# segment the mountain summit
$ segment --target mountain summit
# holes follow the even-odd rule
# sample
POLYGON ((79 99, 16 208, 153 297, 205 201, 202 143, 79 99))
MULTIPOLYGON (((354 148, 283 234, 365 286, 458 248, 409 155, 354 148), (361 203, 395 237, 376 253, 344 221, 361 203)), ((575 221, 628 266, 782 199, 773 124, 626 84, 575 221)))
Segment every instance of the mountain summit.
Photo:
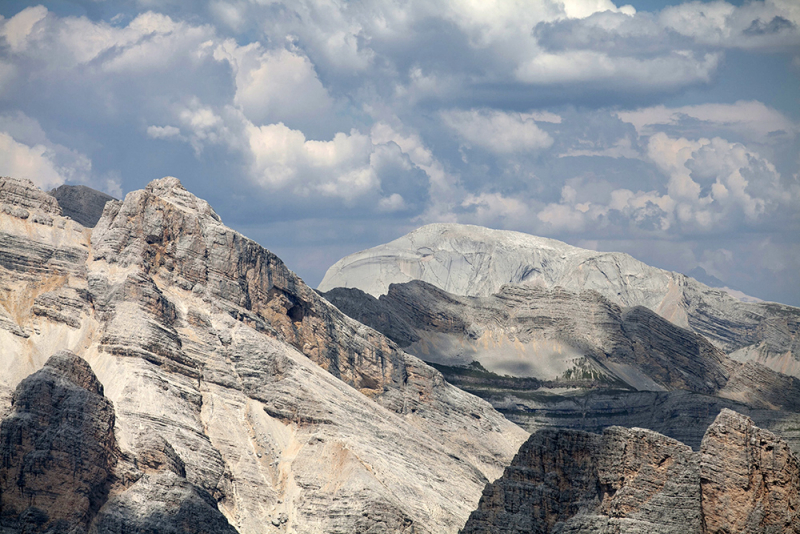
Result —
POLYGON ((347 256, 330 267, 319 286, 319 290, 326 292, 338 287, 357 288, 376 297, 387 293, 391 284, 420 280, 453 294, 463 296, 487 296, 495 294, 506 284, 540 287, 544 289, 560 288, 576 293, 591 289, 620 307, 644 306, 677 325, 702 335, 737 361, 756 360, 777 371, 800 377, 800 309, 775 303, 745 303, 731 296, 724 290, 712 288, 684 275, 652 267, 624 253, 611 253, 586 250, 557 241, 517 232, 496 230, 470 225, 436 223, 422 227, 389 243, 347 256))

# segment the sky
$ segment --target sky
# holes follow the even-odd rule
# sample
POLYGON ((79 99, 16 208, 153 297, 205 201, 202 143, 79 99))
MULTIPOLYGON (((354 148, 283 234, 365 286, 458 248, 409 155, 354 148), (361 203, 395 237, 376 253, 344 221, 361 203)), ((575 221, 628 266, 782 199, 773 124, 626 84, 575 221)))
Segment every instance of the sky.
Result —
POLYGON ((61 184, 85 184, 120 198, 156 178, 175 175, 188 190, 209 201, 224 222, 276 253, 309 284, 316 287, 329 266, 347 254, 385 243, 429 222, 460 222, 551 237, 585 248, 626 252, 655 267, 707 276, 755 297, 800 306, 800 1, 692 2, 645 0, 616 5, 609 0, 197 0, 65 0, 37 2, 0 1, 0 175, 29 178, 46 191, 61 184))

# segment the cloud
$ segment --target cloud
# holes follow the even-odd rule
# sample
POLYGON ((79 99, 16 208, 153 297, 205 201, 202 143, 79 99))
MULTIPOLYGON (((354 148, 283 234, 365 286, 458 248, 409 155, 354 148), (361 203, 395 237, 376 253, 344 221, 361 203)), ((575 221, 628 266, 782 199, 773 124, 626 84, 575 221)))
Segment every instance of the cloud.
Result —
POLYGON ((701 44, 732 48, 755 49, 785 49, 790 50, 800 45, 800 9, 794 0, 768 0, 763 2, 750 2, 738 7, 723 1, 705 3, 697 2, 690 2, 665 8, 659 15, 659 20, 662 25, 672 31, 691 38, 701 44))
POLYGON ((181 22, 175 22, 169 17, 158 13, 148 12, 138 15, 125 27, 118 27, 106 22, 94 22, 85 17, 70 17, 60 18, 49 13, 43 5, 25 9, 5 22, 0 30, 13 55, 35 59, 51 70, 62 71, 100 59, 104 70, 111 72, 134 72, 153 69, 164 69, 174 64, 175 51, 193 47, 214 34, 211 26, 194 26, 181 22))
POLYGON ((330 141, 307 140, 302 132, 288 128, 281 123, 262 126, 247 126, 250 150, 253 156, 252 173, 257 181, 266 188, 276 190, 288 188, 295 194, 307 196, 314 190, 328 196, 335 196, 351 199, 379 187, 379 181, 369 166, 369 157, 372 147, 370 138, 354 130, 349 134, 339 133, 330 141))
POLYGON ((18 142, 6 133, 0 132, 0 175, 30 179, 38 186, 44 189, 48 189, 62 184, 65 180, 52 161, 52 154, 42 145, 29 146, 18 142))
POLYGON ((319 197, 341 199, 347 207, 370 200, 376 204, 364 205, 365 209, 388 213, 418 211, 424 207, 430 186, 429 176, 425 169, 417 165, 414 160, 429 164, 434 163, 419 154, 425 147, 405 145, 417 153, 408 154, 392 138, 385 127, 367 135, 354 129, 350 133, 338 132, 330 141, 308 140, 300 131, 291 129, 281 123, 258 126, 248 123, 245 128, 250 164, 249 173, 253 181, 268 191, 285 191, 300 197, 319 197))
POLYGON ((798 125, 776 110, 758 101, 738 101, 733 104, 723 104, 713 103, 671 108, 662 105, 630 111, 616 112, 619 118, 634 125, 640 134, 647 135, 654 133, 665 125, 696 129, 723 128, 741 134, 752 140, 762 142, 770 142, 782 136, 794 136, 798 130, 798 125))
MULTIPOLYGON (((797 249, 800 189, 797 124, 783 88, 793 87, 800 4, 793 0, 751 2, 736 6, 722 2, 684 3, 651 14, 604 0, 421 0, 364 2, 208 0, 191 9, 171 0, 129 3, 107 0, 87 17, 65 16, 38 6, 15 13, 7 6, 0 21, 0 123, 6 160, 21 162, 51 182, 74 181, 121 193, 162 175, 178 175, 190 189, 209 196, 225 219, 251 233, 303 251, 291 256, 306 267, 323 233, 327 260, 351 246, 373 246, 431 220, 470 222, 622 248, 691 269, 704 260, 703 250, 728 250, 739 264, 729 276, 753 280, 767 272, 743 260, 755 236, 772 239, 768 254, 787 265, 792 256, 775 253, 781 245, 797 249), (759 63, 758 77, 736 74, 759 63), (283 236, 285 228, 304 228, 283 236)), ((798 287, 787 266, 780 275, 798 287)))
POLYGON ((553 139, 545 132, 538 127, 533 117, 529 115, 488 110, 449 110, 441 113, 442 120, 449 127, 464 141, 468 144, 483 148, 497 154, 507 154, 526 151, 536 151, 548 148, 553 144, 553 139))
POLYGON ((499 193, 468 194, 460 204, 459 222, 463 222, 492 227, 506 227, 522 223, 531 215, 531 211, 525 202, 517 198, 505 196, 499 193))
POLYGON ((164 127, 152 125, 147 128, 146 132, 148 136, 154 139, 186 139, 181 134, 180 129, 176 127, 168 125, 164 127))
POLYGON ((561 199, 537 208, 538 231, 548 234, 633 235, 647 235, 664 238, 685 238, 699 234, 723 236, 744 228, 759 229, 796 216, 796 204, 800 199, 800 184, 787 185, 771 161, 740 143, 731 142, 718 137, 693 139, 671 137, 660 131, 647 138, 646 153, 639 156, 653 163, 666 179, 656 189, 643 190, 615 187, 610 182, 594 177, 568 180, 561 190, 561 199))
POLYGON ((633 57, 616 57, 605 53, 587 50, 579 50, 554 54, 550 53, 542 53, 519 65, 515 72, 517 79, 523 82, 536 85, 567 84, 573 83, 592 82, 606 88, 624 85, 628 88, 672 89, 693 83, 710 81, 711 75, 716 69, 720 59, 719 54, 709 53, 699 55, 689 50, 679 50, 663 56, 645 59, 633 57))
POLYGON ((241 108, 246 117, 255 123, 262 124, 272 122, 288 122, 299 117, 317 119, 332 108, 333 102, 317 76, 313 65, 308 58, 285 49, 265 50, 258 42, 240 47, 232 40, 227 40, 215 49, 214 56, 217 60, 229 62, 233 68, 236 82, 236 91, 233 103, 241 108))
POLYGON ((677 202, 676 215, 679 221, 688 226, 696 225, 705 230, 726 222, 722 227, 728 230, 730 222, 725 220, 743 215, 745 223, 754 223, 786 201, 780 178, 773 164, 755 152, 738 143, 731 143, 721 138, 690 140, 683 138, 673 139, 661 132, 650 137, 647 155, 669 176, 668 189, 669 196, 677 202))
POLYGON ((634 146, 630 137, 625 136, 616 140, 612 146, 603 148, 596 148, 592 146, 591 148, 571 148, 565 152, 558 155, 559 158, 568 157, 601 157, 638 159, 640 155, 639 151, 634 146))
POLYGON ((43 6, 40 5, 26 8, 10 19, 4 21, 0 20, 0 37, 3 37, 10 48, 14 52, 20 52, 26 48, 29 36, 33 33, 34 29, 48 14, 48 10, 43 6))
POLYGON ((0 115, 0 175, 30 179, 40 187, 46 189, 60 185, 66 181, 81 183, 91 183, 92 162, 86 155, 56 143, 51 142, 37 121, 20 112, 0 115))

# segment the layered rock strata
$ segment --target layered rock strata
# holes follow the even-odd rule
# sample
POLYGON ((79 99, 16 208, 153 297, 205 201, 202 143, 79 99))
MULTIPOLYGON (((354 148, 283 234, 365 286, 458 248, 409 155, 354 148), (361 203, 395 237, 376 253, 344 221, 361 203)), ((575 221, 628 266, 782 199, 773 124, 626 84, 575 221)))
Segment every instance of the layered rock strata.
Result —
MULTIPOLYGON (((385 336, 350 319, 311 290, 273 254, 225 226, 207 203, 188 193, 175 178, 164 178, 107 205, 92 233, 58 215, 51 230, 62 223, 81 239, 57 240, 52 231, 31 235, 16 222, 5 227, 12 238, 26 237, 31 243, 21 250, 9 246, 10 256, 23 258, 32 247, 50 244, 69 250, 76 242, 84 254, 74 261, 71 272, 54 275, 48 267, 32 269, 17 260, 0 274, 9 284, 1 302, 11 326, 0 332, 4 339, 20 338, 4 356, 10 372, 1 378, 8 389, 42 364, 40 355, 55 345, 75 350, 91 364, 116 410, 116 436, 122 454, 130 459, 116 476, 135 483, 108 506, 107 525, 120 524, 113 517, 151 491, 154 518, 168 508, 173 495, 183 495, 200 507, 206 491, 238 532, 346 532, 361 531, 454 532, 473 508, 486 481, 499 476, 527 434, 497 413, 489 404, 446 383, 439 372, 400 350, 385 336), (165 473, 164 469, 187 481, 195 490, 165 473), (129 464, 148 476, 131 476, 129 464), (159 436, 166 445, 153 446, 152 436, 159 436), (29 337, 23 338, 11 331, 12 326, 29 337)), ((39 194, 29 186, 25 197, 39 194)))
POLYGON ((390 286, 388 293, 377 299, 357 289, 338 288, 322 294, 341 309, 405 345, 406 350, 436 365, 450 382, 491 402, 506 417, 532 432, 550 426, 598 432, 608 426, 637 426, 657 431, 697 448, 706 429, 723 407, 749 414, 761 425, 778 433, 800 452, 800 380, 774 371, 755 362, 737 363, 699 335, 675 325, 643 307, 622 309, 594 291, 574 293, 559 289, 507 285, 490 297, 465 297, 451 294, 419 280, 390 286))
POLYGON ((648 430, 611 427, 599 435, 576 431, 549 429, 535 433, 521 449, 502 477, 486 487, 477 510, 472 513, 462 532, 466 534, 491 533, 495 534, 604 532, 627 533, 793 533, 800 532, 800 512, 798 508, 800 465, 785 443, 774 435, 755 426, 749 418, 724 409, 708 429, 700 452, 694 452, 686 445, 648 430))
POLYGON ((62 351, 49 358, 43 368, 21 382, 14 394, 12 415, 0 424, 0 447, 3 453, 0 470, 0 528, 2 532, 93 534, 184 533, 190 534, 235 533, 209 494, 186 480, 184 463, 164 439, 152 435, 138 457, 132 459, 119 450, 114 433, 115 414, 111 403, 103 394, 103 388, 86 361, 68 351, 62 351))
POLYGON ((50 356, 62 348, 73 349, 86 345, 85 340, 92 328, 90 296, 87 291, 86 266, 90 248, 90 231, 64 216, 55 198, 37 189, 31 181, 0 177, 0 348, 0 366, 4 370, 0 377, 0 416, 9 412, 12 391, 21 380, 42 367, 50 356))
POLYGON ((348 256, 335 264, 329 269, 319 287, 324 293, 336 287, 358 288, 376 297, 386 294, 391 284, 422 280, 455 295, 486 297, 495 294, 506 284, 536 286, 548 289, 559 287, 574 293, 593 290, 620 307, 644 306, 676 324, 702 335, 725 352, 740 360, 756 360, 777 371, 800 376, 800 309, 773 303, 743 303, 722 290, 711 288, 684 275, 651 267, 625 254, 596 252, 573 247, 561 242, 520 233, 459 224, 432 224, 418 229, 392 242, 348 256))
POLYGON ((536 287, 504 286, 497 294, 487 297, 463 297, 448 293, 424 282, 414 281, 394 285, 378 300, 357 290, 337 290, 323 294, 334 303, 358 312, 357 319, 406 344, 406 350, 428 361, 449 366, 467 365, 476 360, 487 370, 503 375, 536 378, 556 384, 616 383, 635 390, 682 389, 712 394, 725 385, 731 372, 739 366, 701 336, 672 324, 644 307, 622 309, 592 290, 576 294, 560 289, 548 290, 536 287))

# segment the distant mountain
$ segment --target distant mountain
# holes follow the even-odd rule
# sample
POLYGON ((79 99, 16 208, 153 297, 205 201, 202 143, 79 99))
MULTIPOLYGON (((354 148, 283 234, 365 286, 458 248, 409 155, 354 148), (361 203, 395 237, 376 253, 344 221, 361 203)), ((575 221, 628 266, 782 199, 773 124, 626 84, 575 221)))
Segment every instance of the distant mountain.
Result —
POLYGON ((701 266, 698 266, 686 273, 686 275, 710 287, 719 288, 727 287, 727 284, 718 278, 706 272, 701 266))
POLYGON ((61 185, 47 193, 56 198, 64 216, 69 217, 87 228, 93 228, 99 220, 107 202, 116 199, 107 194, 82 185, 61 185))
POLYGON ((180 532, 195 534, 210 532, 360 532, 455 533, 476 505, 485 484, 499 476, 528 435, 484 401, 447 383, 439 371, 401 350, 389 338, 349 318, 318 295, 268 250, 225 226, 209 204, 189 193, 175 177, 157 180, 121 201, 110 201, 93 230, 65 216, 55 198, 37 189, 31 181, 0 178, 0 415, 4 416, 0 481, 3 527, 41 533, 53 526, 65 532, 180 532))
POLYGON ((338 287, 359 289, 376 297, 387 293, 391 284, 421 280, 455 295, 485 297, 498 293, 505 284, 539 287, 549 289, 560 288, 576 294, 590 289, 622 308, 644 306, 675 324, 700 334, 738 361, 755 360, 775 370, 800 377, 800 309, 775 303, 746 303, 732 297, 725 290, 712 288, 684 275, 651 267, 623 253, 607 253, 581 249, 561 242, 516 232, 493 230, 476 226, 453 224, 432 224, 420 228, 390 243, 347 256, 330 267, 319 286, 320 291, 326 292, 338 287))
POLYGON ((756 362, 739 363, 731 359, 702 336, 673 324, 644 307, 621 308, 595 291, 573 293, 560 288, 546 289, 537 286, 507 285, 489 297, 464 297, 449 293, 420 280, 390 286, 388 293, 378 299, 357 289, 337 288, 322 295, 344 312, 387 335, 411 353, 436 366, 450 382, 485 399, 508 418, 531 431, 550 426, 598 432, 610 425, 645 427, 654 430, 698 448, 705 430, 722 408, 730 408, 753 417, 757 423, 778 433, 800 452, 800 379, 776 372, 756 362))

